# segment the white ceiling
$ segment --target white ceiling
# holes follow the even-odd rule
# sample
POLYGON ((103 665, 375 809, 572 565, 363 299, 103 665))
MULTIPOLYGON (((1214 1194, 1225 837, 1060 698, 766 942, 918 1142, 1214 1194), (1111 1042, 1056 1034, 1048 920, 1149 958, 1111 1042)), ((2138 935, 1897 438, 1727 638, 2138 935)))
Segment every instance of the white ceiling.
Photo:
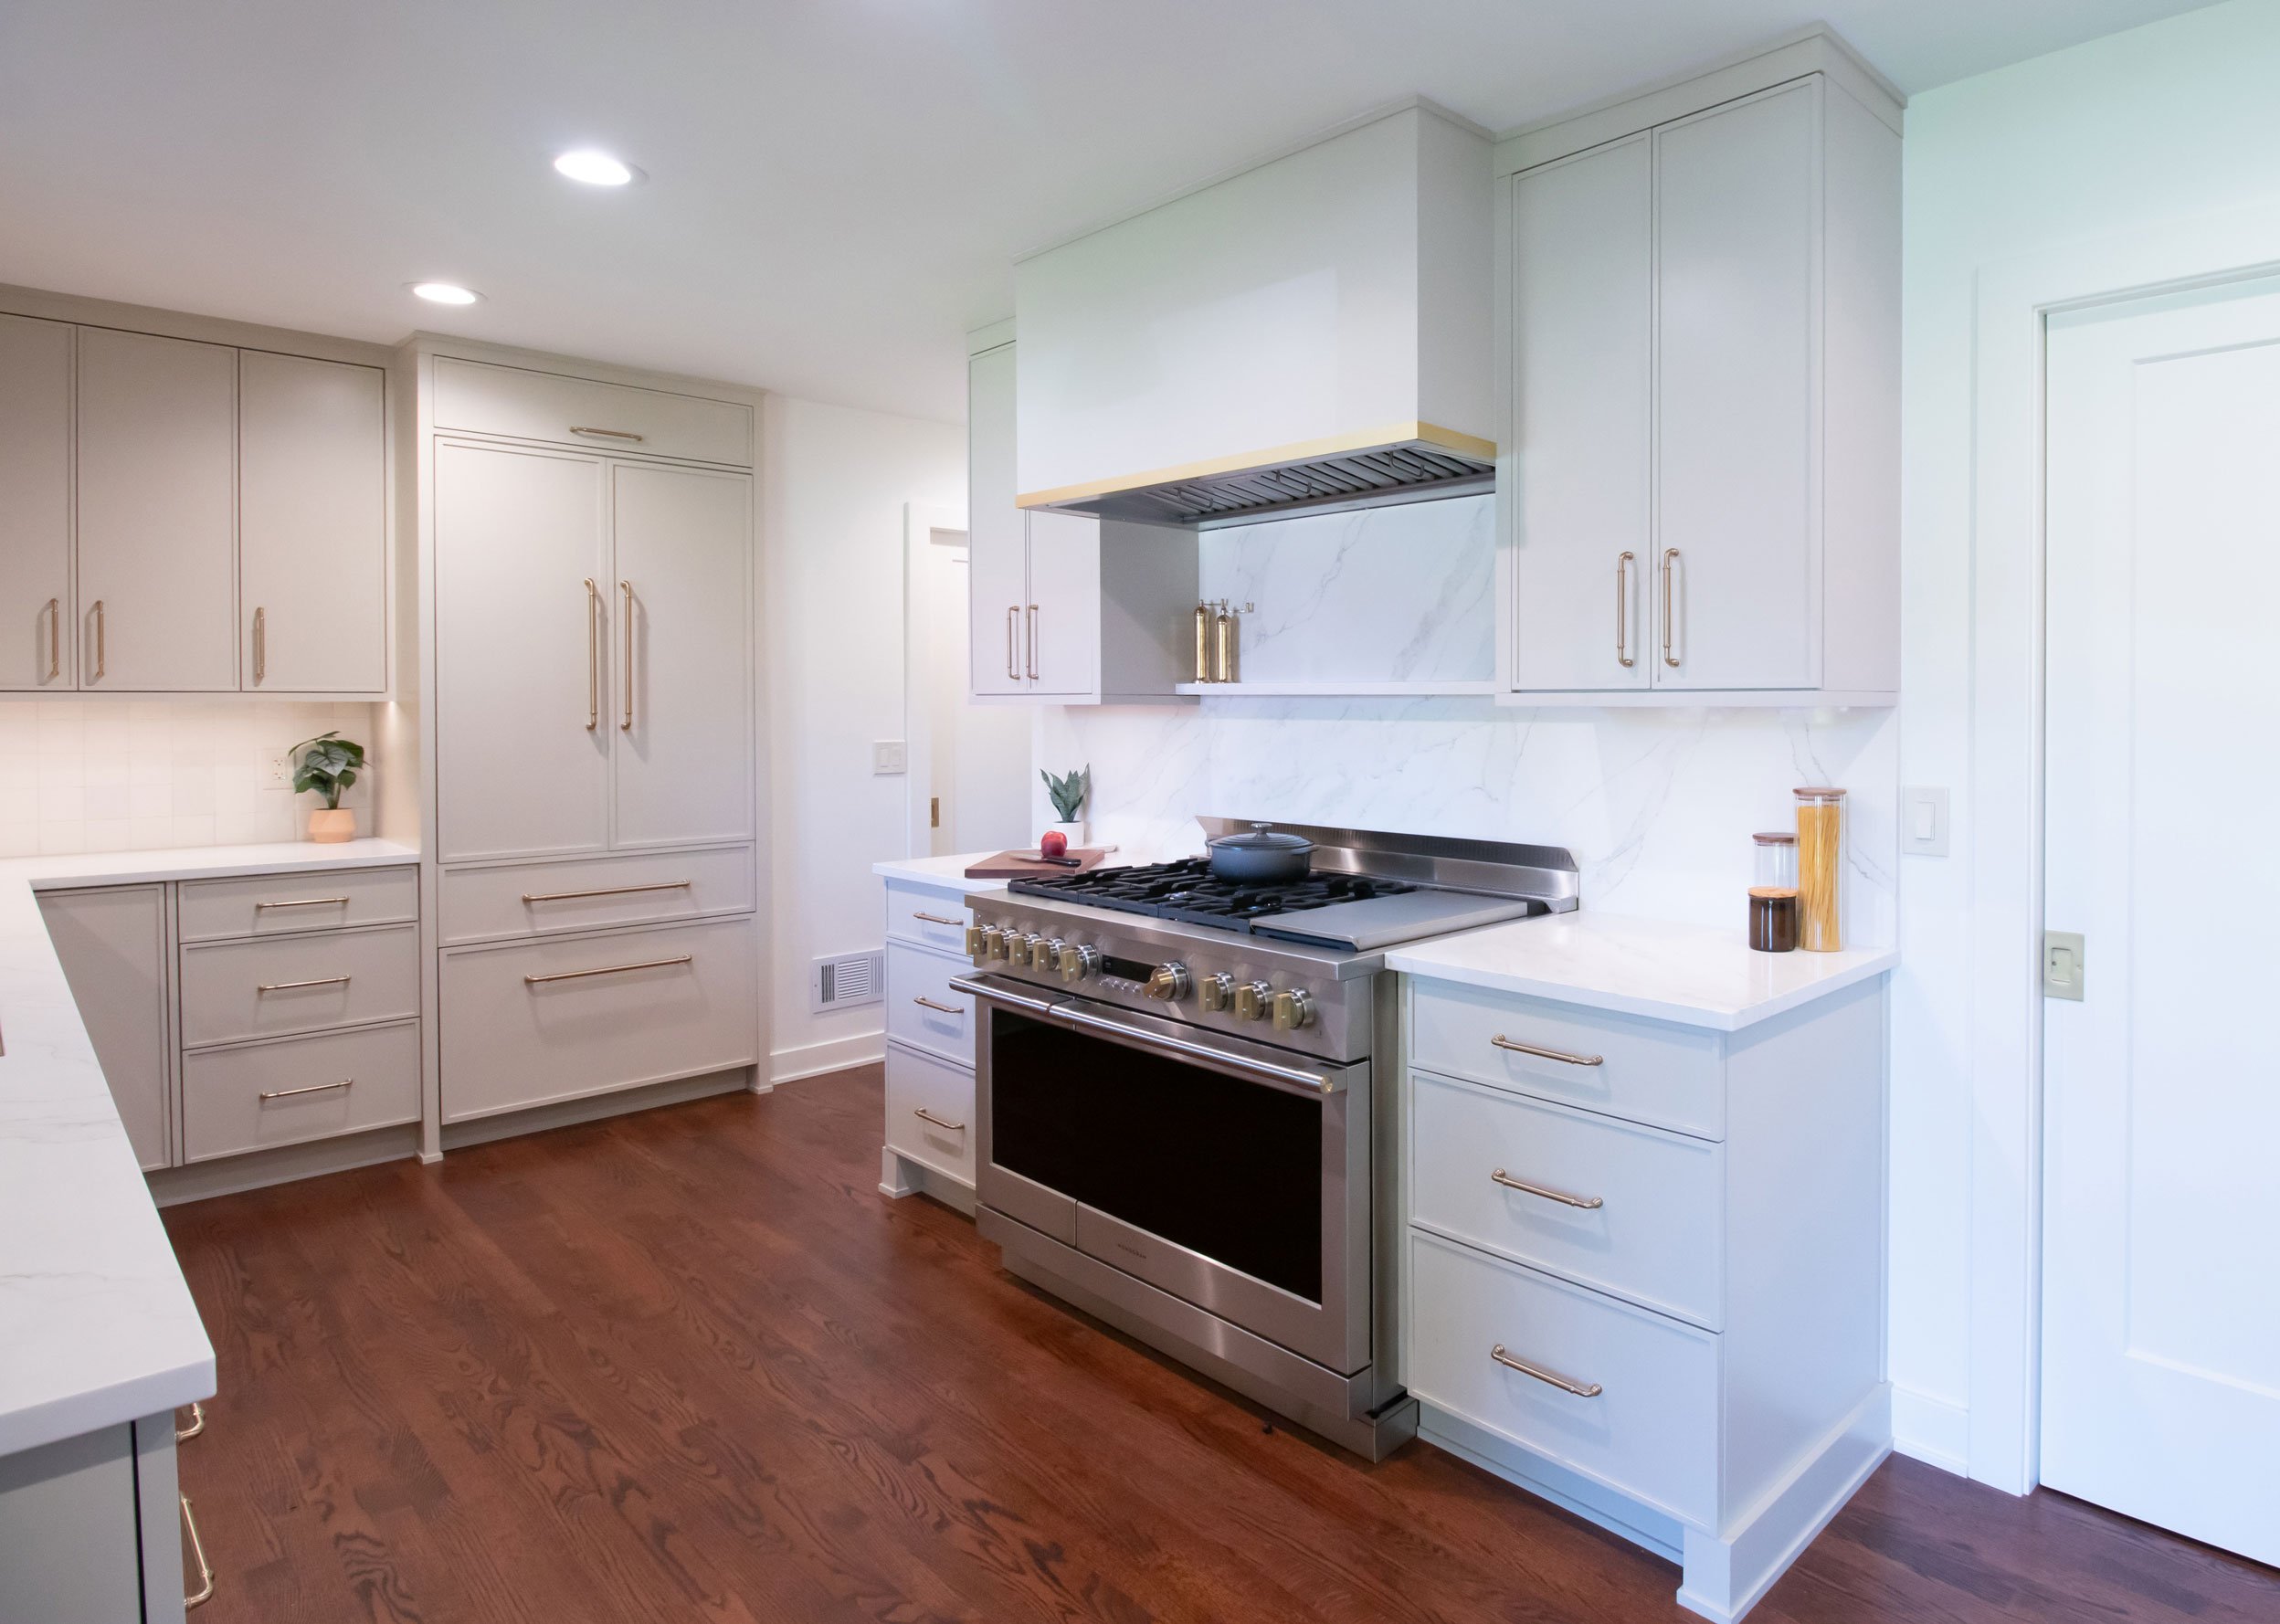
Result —
POLYGON ((963 329, 1009 313, 1011 256, 1377 104, 1420 91, 1495 130, 1511 127, 1710 60, 1823 17, 1908 92, 2191 7, 2192 0, 7 0, 0 8, 0 280, 391 343, 417 326, 768 386, 812 397, 947 419, 963 417, 963 329), (581 187, 551 174, 549 156, 575 143, 603 145, 649 171, 649 184, 614 193, 581 187), (425 276, 464 280, 489 297, 464 312, 419 303, 402 286, 425 276))

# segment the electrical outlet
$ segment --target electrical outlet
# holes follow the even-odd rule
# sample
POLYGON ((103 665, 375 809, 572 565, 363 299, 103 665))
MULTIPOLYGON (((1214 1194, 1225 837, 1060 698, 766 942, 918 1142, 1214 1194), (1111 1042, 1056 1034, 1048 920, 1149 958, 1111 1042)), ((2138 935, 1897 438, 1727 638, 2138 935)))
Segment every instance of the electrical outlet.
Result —
POLYGON ((294 777, 289 754, 280 754, 269 758, 269 782, 270 786, 280 787, 290 787, 294 777))

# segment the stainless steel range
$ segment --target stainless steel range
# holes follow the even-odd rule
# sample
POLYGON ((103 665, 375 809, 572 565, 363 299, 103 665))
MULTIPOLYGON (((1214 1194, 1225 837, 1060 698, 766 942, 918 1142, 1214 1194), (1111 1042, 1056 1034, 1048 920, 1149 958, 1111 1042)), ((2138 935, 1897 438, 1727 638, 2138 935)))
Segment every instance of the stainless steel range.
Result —
MULTIPOLYGON (((976 1220, 1012 1271, 1346 1447, 1378 1460, 1413 1435, 1416 1407, 1387 1372, 1393 1342, 1392 1064, 1400 1049, 1394 977, 1383 968, 1385 946, 1577 906, 1577 866, 1560 849, 1317 828, 1293 828, 1315 842, 1310 874, 1286 885, 1237 886, 1214 879, 1204 859, 1028 881, 974 896, 966 947, 979 972, 953 983, 976 1000, 976 1220)), ((1212 836, 1247 827, 1230 820, 1200 819, 1212 836)))

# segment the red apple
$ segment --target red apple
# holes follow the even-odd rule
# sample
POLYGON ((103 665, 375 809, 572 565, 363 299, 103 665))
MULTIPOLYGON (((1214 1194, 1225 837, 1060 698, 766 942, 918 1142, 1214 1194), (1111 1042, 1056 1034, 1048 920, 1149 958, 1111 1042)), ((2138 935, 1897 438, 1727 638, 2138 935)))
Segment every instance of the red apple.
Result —
POLYGON ((1040 838, 1040 850, 1042 855, 1049 858, 1059 858, 1066 854, 1068 847, 1067 836, 1058 830, 1047 830, 1040 838))

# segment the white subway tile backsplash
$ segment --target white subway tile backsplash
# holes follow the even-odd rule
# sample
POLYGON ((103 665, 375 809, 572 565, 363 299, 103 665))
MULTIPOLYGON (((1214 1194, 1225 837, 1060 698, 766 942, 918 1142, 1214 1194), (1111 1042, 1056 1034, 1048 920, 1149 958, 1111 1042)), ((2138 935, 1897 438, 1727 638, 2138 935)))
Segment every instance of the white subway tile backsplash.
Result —
MULTIPOLYGON (((57 700, 0 700, 0 857, 292 840, 306 838, 306 813, 322 802, 272 784, 269 763, 298 743, 332 729, 372 748, 375 718, 371 705, 283 701, 57 700)), ((343 804, 364 810, 372 806, 369 775, 348 793, 343 804)))

